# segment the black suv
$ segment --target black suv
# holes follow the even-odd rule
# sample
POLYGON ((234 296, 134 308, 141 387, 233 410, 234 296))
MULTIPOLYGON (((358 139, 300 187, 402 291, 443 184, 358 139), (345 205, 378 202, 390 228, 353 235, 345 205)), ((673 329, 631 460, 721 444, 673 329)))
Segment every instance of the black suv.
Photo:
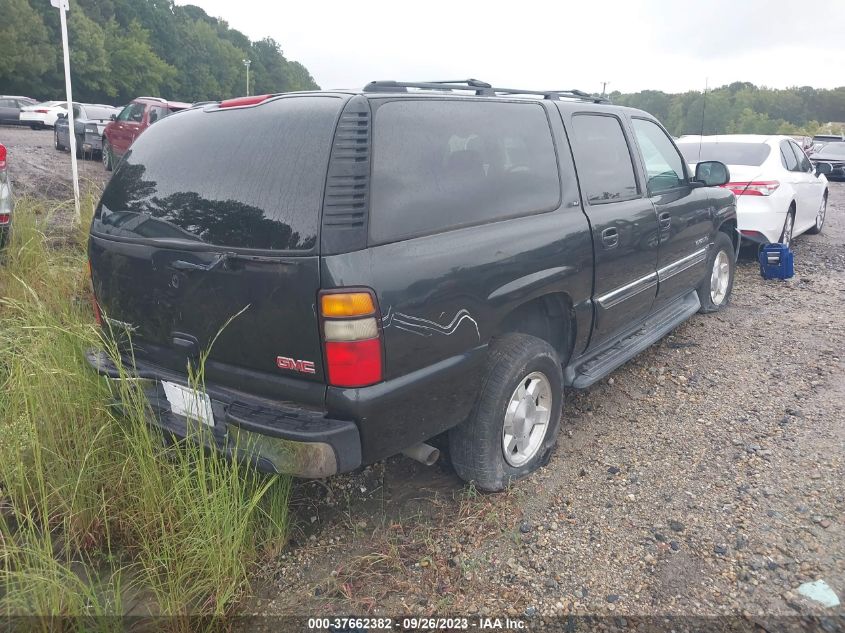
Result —
MULTIPOLYGON (((164 119, 137 139, 107 186, 91 226, 89 253, 95 294, 105 326, 131 332, 135 373, 147 380, 152 422, 182 437, 194 422, 207 424, 209 442, 230 455, 244 450, 259 468, 306 477, 321 477, 353 469, 400 452, 426 457, 423 442, 448 431, 451 460, 460 476, 485 490, 498 490, 546 462, 558 435, 564 386, 587 388, 697 312, 717 311, 730 300, 738 238, 734 195, 720 186, 730 179, 725 165, 700 162, 693 177, 665 128, 646 112, 612 105, 578 91, 537 92, 494 88, 475 79, 464 82, 373 82, 361 91, 310 92, 244 98, 197 106, 164 119), (187 370, 208 348, 203 391, 188 388, 187 370)), ((119 375, 104 353, 91 351, 89 361, 102 375, 119 375)))

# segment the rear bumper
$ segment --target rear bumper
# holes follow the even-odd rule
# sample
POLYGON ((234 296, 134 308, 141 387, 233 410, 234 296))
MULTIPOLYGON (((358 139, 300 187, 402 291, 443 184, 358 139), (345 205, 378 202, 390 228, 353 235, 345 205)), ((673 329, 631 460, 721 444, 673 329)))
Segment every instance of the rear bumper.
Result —
POLYGON ((82 147, 83 151, 92 152, 100 152, 102 149, 102 138, 99 133, 89 132, 85 132, 82 147))
MULTIPOLYGON (((205 385, 211 401, 215 427, 202 427, 209 432, 195 433, 196 423, 172 411, 161 384, 162 380, 186 385, 185 376, 153 365, 136 362, 131 378, 141 381, 150 408, 149 423, 179 438, 191 437, 231 458, 251 463, 260 470, 306 478, 319 478, 350 471, 361 465, 361 443, 358 428, 353 421, 329 419, 322 411, 306 409, 289 403, 264 400, 236 391, 205 385)), ((99 351, 91 350, 86 353, 87 362, 101 375, 114 379, 121 379, 121 372, 106 354, 99 351)))
POLYGON ((775 194, 771 196, 738 196, 737 201, 737 224, 742 236, 746 240, 758 243, 769 243, 778 242, 782 234, 786 216, 791 200, 775 194))

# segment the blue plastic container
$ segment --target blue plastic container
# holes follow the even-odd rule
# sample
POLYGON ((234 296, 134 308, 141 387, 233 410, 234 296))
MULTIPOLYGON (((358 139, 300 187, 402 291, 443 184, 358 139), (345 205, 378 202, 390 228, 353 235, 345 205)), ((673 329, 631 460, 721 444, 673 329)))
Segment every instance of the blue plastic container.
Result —
POLYGON ((788 246, 778 243, 771 243, 765 245, 760 249, 759 254, 760 271, 764 279, 787 279, 793 277, 794 273, 793 253, 788 246))

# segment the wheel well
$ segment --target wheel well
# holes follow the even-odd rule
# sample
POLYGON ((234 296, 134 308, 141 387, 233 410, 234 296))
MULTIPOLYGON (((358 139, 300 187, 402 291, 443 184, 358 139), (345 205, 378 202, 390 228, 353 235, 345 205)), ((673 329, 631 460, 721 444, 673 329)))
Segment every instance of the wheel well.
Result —
POLYGON ((724 233, 729 237, 734 248, 735 253, 739 253, 740 243, 740 235, 737 229, 737 222, 733 218, 722 223, 719 227, 718 231, 724 233))
POLYGON ((573 347, 575 336, 575 318, 570 297, 563 293, 552 293, 526 302, 512 310, 500 323, 495 336, 516 332, 531 335, 546 341, 557 350, 564 365, 568 362, 573 347))

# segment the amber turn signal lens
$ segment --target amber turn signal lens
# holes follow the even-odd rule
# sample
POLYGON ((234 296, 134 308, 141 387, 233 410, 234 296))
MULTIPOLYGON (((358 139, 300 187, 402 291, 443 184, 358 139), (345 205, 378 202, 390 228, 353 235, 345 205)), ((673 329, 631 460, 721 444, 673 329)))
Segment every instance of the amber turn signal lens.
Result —
POLYGON ((333 293, 321 295, 321 310, 322 316, 330 318, 341 317, 361 316, 370 315, 375 312, 375 307, 371 294, 364 292, 355 292, 351 293, 333 293))

